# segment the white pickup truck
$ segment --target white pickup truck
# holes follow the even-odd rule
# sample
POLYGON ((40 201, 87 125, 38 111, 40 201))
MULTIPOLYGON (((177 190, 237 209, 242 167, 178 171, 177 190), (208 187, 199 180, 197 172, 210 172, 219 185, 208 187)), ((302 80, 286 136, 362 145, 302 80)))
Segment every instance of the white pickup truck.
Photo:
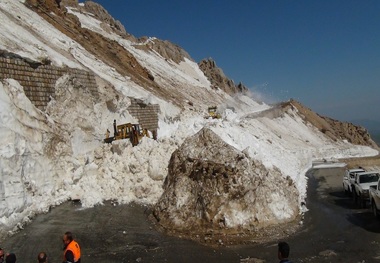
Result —
POLYGON ((372 186, 369 188, 370 202, 371 207, 375 217, 380 218, 380 179, 377 184, 378 185, 372 186))
POLYGON ((359 205, 364 208, 366 206, 366 202, 371 199, 369 199, 369 190, 370 186, 376 186, 380 177, 380 173, 372 171, 373 172, 364 172, 356 173, 355 176, 355 182, 353 186, 353 194, 355 202, 359 202, 359 205))
POLYGON ((365 172, 365 170, 361 168, 357 168, 355 169, 347 169, 343 177, 343 188, 344 192, 348 195, 351 195, 353 191, 352 190, 351 186, 354 185, 355 178, 355 174, 361 172, 365 172))

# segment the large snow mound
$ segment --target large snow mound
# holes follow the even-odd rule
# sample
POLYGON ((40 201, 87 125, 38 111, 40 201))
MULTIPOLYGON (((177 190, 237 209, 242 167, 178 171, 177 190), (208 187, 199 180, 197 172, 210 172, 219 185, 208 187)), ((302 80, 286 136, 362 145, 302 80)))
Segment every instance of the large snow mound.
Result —
POLYGON ((291 177, 284 177, 276 167, 268 169, 259 160, 254 160, 244 153, 229 145, 210 129, 204 128, 200 131, 186 140, 173 154, 170 160, 168 174, 164 186, 164 193, 154 208, 154 214, 160 224, 166 228, 196 232, 203 232, 207 229, 221 230, 235 228, 251 230, 287 222, 294 220, 299 213, 298 191, 291 177))

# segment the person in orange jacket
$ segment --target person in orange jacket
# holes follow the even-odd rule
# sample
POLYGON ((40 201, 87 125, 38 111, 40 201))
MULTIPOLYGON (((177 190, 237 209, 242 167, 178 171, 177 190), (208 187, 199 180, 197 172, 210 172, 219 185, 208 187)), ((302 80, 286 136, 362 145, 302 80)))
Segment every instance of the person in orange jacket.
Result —
POLYGON ((64 263, 80 263, 81 261, 81 253, 79 244, 73 239, 73 236, 71 232, 66 232, 63 237, 64 249, 64 263))

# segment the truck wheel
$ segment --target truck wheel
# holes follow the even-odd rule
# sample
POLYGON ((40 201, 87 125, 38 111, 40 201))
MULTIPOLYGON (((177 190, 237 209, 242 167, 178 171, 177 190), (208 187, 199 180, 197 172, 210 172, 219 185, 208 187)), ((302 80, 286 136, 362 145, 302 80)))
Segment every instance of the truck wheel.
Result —
POLYGON ((357 198, 358 200, 357 195, 354 191, 353 194, 353 198, 355 205, 357 202, 357 198))
POLYGON ((360 204, 361 208, 366 208, 366 200, 361 197, 360 197, 359 201, 360 199, 360 204))
POLYGON ((356 192, 354 186, 351 186, 350 190, 351 188, 351 191, 350 191, 353 197, 355 198, 356 192))
POLYGON ((375 203, 374 202, 373 200, 372 203, 372 210, 375 217, 375 218, 379 218, 380 217, 379 212, 377 208, 375 203))
POLYGON ((357 198, 358 204, 360 209, 361 207, 362 209, 362 200, 361 196, 358 195, 357 198))
POLYGON ((356 195, 357 199, 356 199, 358 202, 360 208, 365 208, 366 206, 366 200, 362 198, 362 196, 360 195, 356 195))

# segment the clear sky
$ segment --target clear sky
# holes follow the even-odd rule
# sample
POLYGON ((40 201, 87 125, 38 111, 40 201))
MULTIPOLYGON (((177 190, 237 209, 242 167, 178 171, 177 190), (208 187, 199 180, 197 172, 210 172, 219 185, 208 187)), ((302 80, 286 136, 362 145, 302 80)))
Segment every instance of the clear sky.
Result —
POLYGON ((218 0, 164 0, 160 1, 146 0, 94 0, 100 4, 116 19, 121 21, 127 32, 137 37, 148 36, 170 41, 184 48, 196 62, 211 57, 229 78, 233 79, 236 84, 241 81, 254 92, 261 94, 270 102, 284 101, 293 98, 320 114, 344 121, 350 121, 361 119, 380 121, 380 1, 335 0, 302 1, 240 0, 236 1, 218 0))

